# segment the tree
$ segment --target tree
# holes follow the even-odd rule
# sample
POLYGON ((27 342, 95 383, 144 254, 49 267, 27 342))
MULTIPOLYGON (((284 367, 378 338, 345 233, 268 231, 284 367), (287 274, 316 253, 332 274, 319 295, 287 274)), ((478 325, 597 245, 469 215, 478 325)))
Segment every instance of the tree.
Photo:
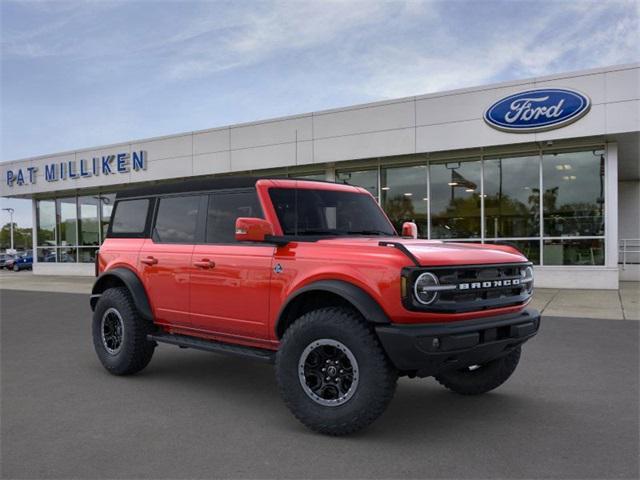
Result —
MULTIPOLYGON (((32 250, 32 228, 19 228, 14 221, 14 248, 17 250, 32 250)), ((11 246, 10 237, 11 224, 8 221, 0 230, 0 250, 7 250, 11 246)))

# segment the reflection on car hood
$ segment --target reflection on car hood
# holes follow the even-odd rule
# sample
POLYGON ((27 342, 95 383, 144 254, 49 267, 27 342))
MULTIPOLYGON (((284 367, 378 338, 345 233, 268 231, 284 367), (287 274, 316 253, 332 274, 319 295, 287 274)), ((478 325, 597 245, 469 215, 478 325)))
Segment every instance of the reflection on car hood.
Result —
MULTIPOLYGON (((445 242, 430 240, 419 240, 396 237, 336 237, 319 241, 323 243, 340 244, 347 246, 356 246, 369 247, 376 246, 381 242, 393 242, 404 245, 418 261, 420 265, 427 266, 492 264, 513 263, 527 261, 526 257, 512 247, 505 245, 496 245, 465 242, 445 242)), ((392 247, 379 247, 383 248, 394 248, 392 247)))

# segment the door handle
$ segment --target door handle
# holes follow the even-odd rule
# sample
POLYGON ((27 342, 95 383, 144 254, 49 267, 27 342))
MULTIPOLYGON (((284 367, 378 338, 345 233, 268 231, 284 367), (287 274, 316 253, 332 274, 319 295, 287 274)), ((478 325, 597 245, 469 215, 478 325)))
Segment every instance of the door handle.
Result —
POLYGON ((154 265, 158 263, 158 259, 152 256, 148 256, 148 257, 141 259, 141 263, 143 263, 147 265, 154 265))
POLYGON ((215 266, 215 262, 211 261, 208 259, 202 259, 204 260, 194 262, 194 266, 207 269, 208 268, 214 268, 215 266))

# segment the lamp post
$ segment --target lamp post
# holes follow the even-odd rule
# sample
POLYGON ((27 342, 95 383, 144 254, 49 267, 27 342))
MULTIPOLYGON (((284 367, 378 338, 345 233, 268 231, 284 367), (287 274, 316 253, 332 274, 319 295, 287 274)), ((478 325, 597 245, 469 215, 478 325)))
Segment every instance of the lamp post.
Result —
POLYGON ((14 249, 14 238, 13 219, 13 215, 15 210, 12 208, 3 208, 2 210, 8 211, 10 215, 10 243, 11 247, 10 248, 12 252, 14 249))

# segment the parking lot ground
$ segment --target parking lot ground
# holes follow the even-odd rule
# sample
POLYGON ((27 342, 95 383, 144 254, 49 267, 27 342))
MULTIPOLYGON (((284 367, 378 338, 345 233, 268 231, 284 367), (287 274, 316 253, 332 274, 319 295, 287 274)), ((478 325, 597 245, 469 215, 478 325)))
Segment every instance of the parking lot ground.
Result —
POLYGON ((349 438, 331 438, 312 433, 297 422, 280 401, 271 366, 204 352, 160 346, 147 370, 127 378, 110 376, 100 365, 91 346, 89 309, 87 295, 1 290, 1 384, 2 390, 1 465, 3 478, 542 478, 639 478, 639 321, 606 321, 594 319, 545 318, 539 335, 524 347, 522 360, 514 376, 498 390, 480 397, 460 397, 443 389, 432 379, 402 379, 388 411, 372 427, 349 438))
POLYGON ((38 291, 65 293, 84 293, 89 294, 96 277, 60 275, 53 276, 45 275, 34 275, 32 271, 25 270, 17 272, 4 270, 0 270, 0 289, 13 290, 38 291))

